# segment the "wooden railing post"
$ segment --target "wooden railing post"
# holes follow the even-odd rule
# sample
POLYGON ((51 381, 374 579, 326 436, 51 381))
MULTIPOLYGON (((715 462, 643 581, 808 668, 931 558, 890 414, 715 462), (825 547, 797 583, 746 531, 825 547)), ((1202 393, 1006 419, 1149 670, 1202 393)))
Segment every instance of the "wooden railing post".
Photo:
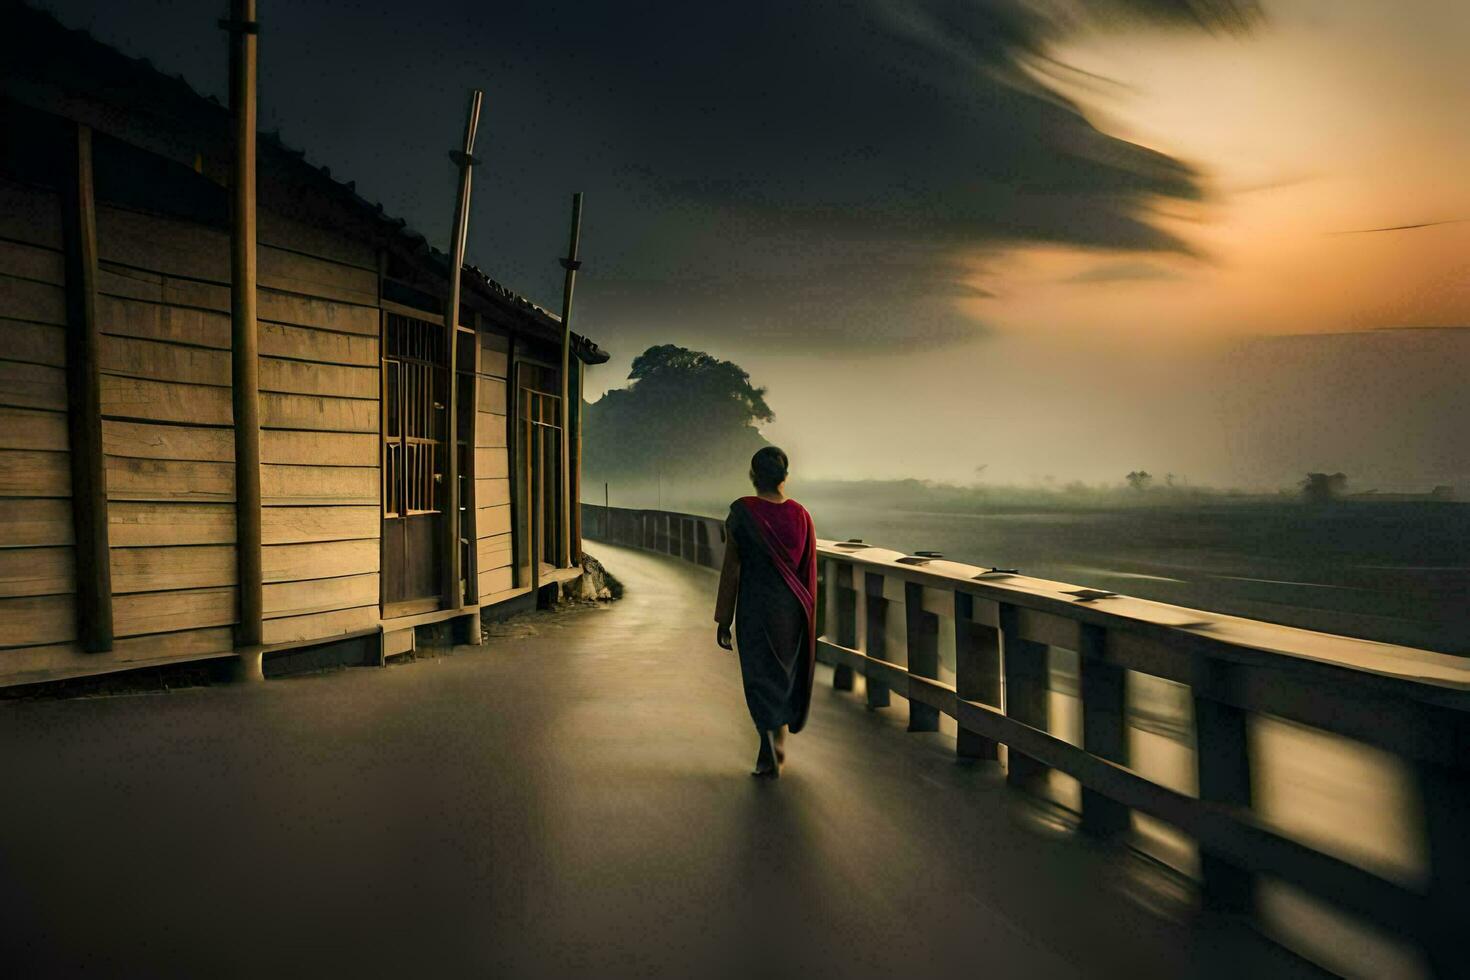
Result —
MULTIPOLYGON (((884 596, 884 575, 875 573, 864 573, 865 626, 865 641, 864 651, 868 656, 887 661, 886 624, 888 602, 884 596)), ((871 709, 889 706, 891 702, 889 686, 877 681, 870 675, 866 684, 866 704, 871 709)))
MULTIPOLYGON (((1083 748, 1091 754, 1124 765, 1128 759, 1126 721, 1126 674, 1124 669, 1105 661, 1106 632, 1102 627, 1079 623, 1078 657, 1083 728, 1083 748)), ((1097 837, 1111 837, 1126 831, 1130 825, 1129 808, 1083 785, 1081 795, 1081 830, 1097 837)))
MULTIPOLYGON (((857 596, 854 581, 855 569, 850 563, 839 561, 831 561, 829 569, 829 582, 833 600, 829 606, 829 615, 835 615, 835 622, 829 630, 838 645, 852 650, 857 647, 857 596)), ((854 687, 854 673, 851 665, 841 664, 834 667, 833 686, 836 690, 852 691, 854 687)))
POLYGON ((1417 767, 1418 788, 1424 811, 1424 826, 1428 863, 1430 920, 1425 931, 1425 952, 1433 977, 1461 976, 1465 968, 1465 927, 1470 911, 1470 772, 1421 762, 1417 767))
MULTIPOLYGON (((908 669, 911 674, 932 679, 938 679, 939 655, 938 615, 924 610, 923 604, 925 588, 920 584, 905 583, 905 621, 908 669)), ((909 702, 909 721, 907 730, 911 732, 933 732, 939 730, 939 710, 933 706, 919 702, 911 698, 909 702)))
MULTIPOLYGON (((1203 801, 1247 808, 1252 804, 1248 735, 1248 715, 1243 709, 1196 695, 1193 699, 1196 739, 1199 798, 1203 801)), ((1202 900, 1206 907, 1221 911, 1248 912, 1254 905, 1254 876, 1201 846, 1200 857, 1202 900)))
MULTIPOLYGON (((999 609, 1005 683, 1005 715, 1044 732, 1048 726, 1049 713, 1048 696, 1048 653, 1046 645, 1021 638, 1019 627, 1019 610, 1013 605, 1002 603, 999 609)), ((1035 792, 1047 775, 1047 766, 1008 747, 1007 782, 1013 786, 1035 792)))
MULTIPOLYGON (((995 616, 996 604, 987 600, 979 600, 979 609, 990 624, 977 621, 975 596, 957 591, 955 598, 956 694, 961 699, 987 704, 999 708, 1003 701, 1001 678, 1001 656, 1000 639, 995 616)), ((971 759, 994 760, 999 759, 998 742, 960 726, 957 732, 956 751, 958 756, 971 759)))

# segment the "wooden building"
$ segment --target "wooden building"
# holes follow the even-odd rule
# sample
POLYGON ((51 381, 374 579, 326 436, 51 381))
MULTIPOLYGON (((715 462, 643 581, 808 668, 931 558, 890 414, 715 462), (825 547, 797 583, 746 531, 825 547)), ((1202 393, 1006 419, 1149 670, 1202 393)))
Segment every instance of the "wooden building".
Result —
MULTIPOLYGON (((447 622, 462 640, 478 642, 480 613, 522 601, 578 573, 579 529, 560 506, 562 438, 569 442, 571 499, 577 499, 577 414, 561 407, 561 320, 470 268, 459 269, 461 293, 451 384, 447 257, 282 142, 261 133, 256 163, 259 503, 237 498, 231 304, 231 112, 186 85, 20 4, 0 2, 0 686, 204 658, 264 656, 329 644, 370 661, 411 648, 416 630, 447 622), (242 622, 238 525, 258 511, 259 641, 242 622), (456 453, 460 504, 456 533, 446 526, 446 486, 456 453), (449 548, 458 541, 458 580, 450 583, 449 548)), ((582 365, 607 359, 592 343, 573 334, 568 384, 577 398, 582 365)))

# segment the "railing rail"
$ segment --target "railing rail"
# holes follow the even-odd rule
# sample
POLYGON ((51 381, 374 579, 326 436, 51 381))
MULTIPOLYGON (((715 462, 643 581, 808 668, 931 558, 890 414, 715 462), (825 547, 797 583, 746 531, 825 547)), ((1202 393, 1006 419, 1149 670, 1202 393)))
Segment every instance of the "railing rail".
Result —
MULTIPOLYGON (((1470 921, 1470 661, 1448 655, 1320 633, 1105 593, 1018 574, 847 542, 819 541, 821 589, 818 659, 834 667, 834 686, 852 690, 854 675, 864 675, 868 705, 889 706, 891 692, 908 700, 910 731, 934 731, 942 714, 955 719, 957 752, 964 757, 999 760, 1004 745, 1008 782, 1034 792, 1051 769, 1072 777, 1081 785, 1080 830, 1099 837, 1120 837, 1133 810, 1164 821, 1194 840, 1199 850, 1200 896, 1209 906, 1244 911, 1252 908, 1258 875, 1284 881, 1417 943, 1435 975, 1456 975, 1462 965, 1462 930, 1470 921), (1297 840, 1265 822, 1252 806, 1251 717, 1278 717, 1397 755, 1413 775, 1427 860, 1412 880, 1383 874, 1297 840), (1186 685, 1192 705, 1198 795, 1190 795, 1150 779, 1128 766, 1126 679, 1129 671, 1186 685), (1048 650, 1055 648, 1076 654, 1082 724, 1079 745, 1048 731, 1048 650), (953 681, 941 678, 939 647, 953 646, 953 681)), ((724 522, 710 517, 583 505, 588 536, 671 554, 710 568, 723 559, 724 522)))

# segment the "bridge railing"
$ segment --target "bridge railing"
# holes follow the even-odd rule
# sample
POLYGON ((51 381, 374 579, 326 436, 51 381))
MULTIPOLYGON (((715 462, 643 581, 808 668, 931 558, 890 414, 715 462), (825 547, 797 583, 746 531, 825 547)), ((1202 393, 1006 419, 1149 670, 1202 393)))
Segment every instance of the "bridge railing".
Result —
MULTIPOLYGON (((1077 780, 1078 829, 1097 838, 1128 839, 1134 812, 1162 821, 1195 842, 1199 896, 1211 908, 1252 911, 1261 880, 1282 881, 1416 945, 1435 975, 1461 975, 1464 930, 1470 925, 1470 663, 1461 658, 1178 607, 971 565, 848 542, 820 541, 819 660, 834 667, 834 686, 850 690, 861 674, 869 707, 887 707, 893 693, 907 699, 910 731, 936 731, 944 714, 956 722, 956 753, 966 758, 1003 760, 1009 784, 1040 793, 1053 770, 1077 780), (1405 872, 1357 859, 1309 835, 1291 835, 1259 811, 1254 791, 1252 721, 1277 718, 1375 748, 1401 760, 1423 853, 1418 867, 1405 872), (1187 787, 1165 785, 1129 764, 1130 685, 1156 678, 1181 686, 1191 710, 1184 712, 1196 770, 1187 787), (1051 718, 1058 653, 1075 673, 1080 725, 1057 726, 1051 718)), ((724 522, 703 516, 583 505, 588 536, 672 555, 716 568, 723 558, 724 522)))

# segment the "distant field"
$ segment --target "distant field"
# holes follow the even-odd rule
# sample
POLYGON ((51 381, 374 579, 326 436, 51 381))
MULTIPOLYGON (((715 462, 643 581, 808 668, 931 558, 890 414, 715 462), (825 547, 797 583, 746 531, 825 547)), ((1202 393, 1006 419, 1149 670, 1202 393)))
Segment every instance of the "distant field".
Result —
POLYGON ((997 514, 913 512, 807 499, 822 537, 857 538, 900 551, 934 550, 956 560, 991 566, 1016 567, 1029 574, 1132 595, 1323 631, 1470 655, 1470 505, 1450 503, 1345 503, 1319 508, 1293 503, 1258 503, 997 514))

